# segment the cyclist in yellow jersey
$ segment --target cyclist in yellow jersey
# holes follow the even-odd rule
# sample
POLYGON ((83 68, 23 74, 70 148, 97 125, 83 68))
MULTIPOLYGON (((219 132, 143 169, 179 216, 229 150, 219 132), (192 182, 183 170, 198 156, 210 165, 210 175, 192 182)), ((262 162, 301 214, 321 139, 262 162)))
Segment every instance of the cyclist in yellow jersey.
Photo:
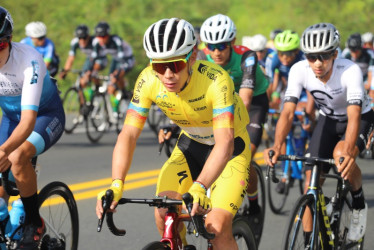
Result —
MULTIPOLYGON (((145 33, 143 44, 147 55, 151 60, 151 65, 142 71, 134 88, 134 94, 128 111, 123 129, 119 136, 113 153, 112 174, 113 182, 110 188, 114 191, 114 200, 111 206, 113 210, 122 194, 125 178, 130 167, 137 140, 145 123, 152 102, 156 103, 165 114, 176 124, 183 129, 171 156, 161 169, 157 185, 156 195, 174 198, 180 198, 185 192, 189 192, 193 197, 193 205, 192 214, 208 214, 205 221, 208 231, 215 233, 216 237, 212 242, 214 249, 238 249, 232 234, 232 220, 241 204, 246 191, 248 180, 248 167, 251 159, 250 142, 246 128, 249 118, 244 105, 240 98, 235 92, 233 83, 226 71, 212 63, 205 61, 196 61, 197 50, 196 45, 196 38, 192 25, 185 20, 174 18, 161 20, 151 25, 145 33), (206 197, 206 190, 211 187, 211 198, 206 197)), ((165 209, 155 209, 155 218, 159 233, 163 233, 165 209)), ((96 212, 100 219, 103 211, 101 203, 101 199, 105 191, 98 193, 96 212)))

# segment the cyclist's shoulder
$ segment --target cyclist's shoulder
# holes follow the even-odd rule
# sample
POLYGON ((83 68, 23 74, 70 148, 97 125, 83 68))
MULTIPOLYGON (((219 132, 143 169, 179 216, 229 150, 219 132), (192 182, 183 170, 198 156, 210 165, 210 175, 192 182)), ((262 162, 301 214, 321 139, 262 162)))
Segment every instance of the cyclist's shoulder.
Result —
POLYGON ((233 47, 233 51, 236 53, 241 55, 248 51, 252 51, 247 47, 242 45, 234 45, 233 47))

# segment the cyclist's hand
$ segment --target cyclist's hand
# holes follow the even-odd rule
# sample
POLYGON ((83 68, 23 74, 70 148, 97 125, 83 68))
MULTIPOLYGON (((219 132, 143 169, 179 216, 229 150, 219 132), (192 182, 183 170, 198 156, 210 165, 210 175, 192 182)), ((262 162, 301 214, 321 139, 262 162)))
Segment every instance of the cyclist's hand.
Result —
POLYGON ((159 144, 163 143, 165 141, 169 140, 172 134, 172 132, 164 129, 160 129, 159 131, 158 138, 159 144))
POLYGON ((206 195, 206 190, 203 186, 203 185, 197 182, 194 182, 192 186, 190 188, 188 192, 189 193, 190 193, 193 199, 193 206, 191 212, 192 217, 196 214, 204 214, 208 213, 211 209, 212 207, 211 200, 206 195))
POLYGON ((342 154, 334 158, 335 159, 335 163, 338 169, 339 173, 341 173, 341 177, 346 180, 348 179, 354 170, 357 165, 356 165, 354 157, 348 154, 342 154), (342 163, 340 163, 340 158, 343 157, 344 159, 342 163))
POLYGON ((5 171, 10 167, 11 163, 8 158, 8 156, 5 151, 0 149, 0 172, 4 172, 5 171))
POLYGON ((67 75, 68 71, 66 70, 62 70, 59 75, 61 79, 65 79, 67 75))
MULTIPOLYGON (((119 179, 117 179, 113 181, 111 186, 110 188, 113 192, 113 200, 111 204, 109 209, 112 210, 114 210, 122 196, 123 190, 123 181, 119 179)), ((102 197, 104 197, 107 190, 107 189, 104 190, 98 193, 97 200, 96 213, 99 219, 101 219, 103 212, 102 201, 102 197)))
POLYGON ((280 156, 280 151, 274 148, 268 148, 263 151, 263 156, 265 160, 266 164, 272 167, 274 167, 274 164, 276 164, 279 154, 280 156), (270 160, 269 152, 272 151, 274 152, 274 154, 270 160))

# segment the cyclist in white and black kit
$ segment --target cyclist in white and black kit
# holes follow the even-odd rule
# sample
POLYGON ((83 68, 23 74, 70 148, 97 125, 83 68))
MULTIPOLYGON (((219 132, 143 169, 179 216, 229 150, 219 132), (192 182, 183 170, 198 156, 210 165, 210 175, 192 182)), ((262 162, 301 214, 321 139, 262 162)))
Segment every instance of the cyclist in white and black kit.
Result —
MULTIPOLYGON (((364 148, 374 122, 374 113, 370 107, 370 101, 364 89, 362 74, 360 68, 350 60, 337 58, 340 39, 339 33, 333 25, 328 23, 320 23, 309 27, 304 31, 301 41, 301 47, 307 59, 297 63, 292 67, 289 76, 288 86, 285 95, 285 103, 276 128, 275 141, 273 147, 264 151, 266 162, 271 165, 275 164, 280 153, 280 147, 291 127, 295 109, 303 87, 312 94, 319 109, 320 114, 307 151, 308 155, 324 158, 334 158, 339 171, 344 179, 348 179, 352 186, 353 208, 353 214, 349 231, 347 236, 350 241, 359 241, 364 235, 366 227, 367 208, 362 189, 362 178, 360 169, 355 161, 357 156, 364 148), (276 153, 271 162, 268 155, 270 149, 276 153), (339 163, 339 157, 344 157, 343 164, 339 163)), ((311 166, 306 166, 305 188, 309 185, 311 166)), ((309 228, 304 226, 304 230, 306 234, 310 233, 309 228)), ((326 167, 322 170, 327 173, 330 169, 326 167)))
MULTIPOLYGON (((9 12, 0 6, 0 106, 3 113, 0 128, 0 172, 2 173, 10 169, 16 182, 26 214, 23 235, 17 249, 38 249, 39 243, 45 231, 45 224, 39 213, 36 174, 31 163, 32 158, 46 151, 58 141, 64 131, 65 115, 55 82, 51 78, 40 53, 29 45, 12 42, 13 22, 9 12)), ((1 186, 0 195, 7 201, 9 197, 1 186)))
POLYGON ((93 41, 93 49, 92 56, 93 60, 104 57, 108 55, 112 55, 112 60, 109 72, 110 72, 111 79, 112 85, 108 87, 108 92, 112 94, 114 92, 115 88, 123 90, 125 87, 125 74, 129 72, 133 68, 135 63, 135 59, 133 55, 133 51, 130 45, 125 41, 117 35, 110 35, 110 27, 108 23, 104 22, 99 22, 95 28, 95 38, 93 41))

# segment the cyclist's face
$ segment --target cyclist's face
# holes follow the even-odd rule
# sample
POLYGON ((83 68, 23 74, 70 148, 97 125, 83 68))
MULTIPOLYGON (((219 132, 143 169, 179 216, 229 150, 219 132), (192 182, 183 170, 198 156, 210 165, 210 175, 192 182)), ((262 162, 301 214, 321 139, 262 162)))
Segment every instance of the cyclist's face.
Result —
MULTIPOLYGON (((180 72, 174 73, 170 68, 166 68, 165 72, 162 74, 155 71, 155 72, 157 76, 161 81, 166 89, 170 92, 175 92, 177 93, 181 91, 185 84, 188 79, 189 73, 188 73, 191 61, 188 61, 186 67, 179 71, 180 72)), ((179 59, 183 59, 186 57, 184 56, 180 56, 178 57, 162 60, 154 60, 155 63, 158 62, 174 60, 179 59)))
POLYGON ((109 37, 109 35, 105 35, 107 36, 97 36, 98 42, 101 46, 103 46, 108 43, 109 37))
POLYGON ((337 51, 335 51, 333 55, 328 59, 324 60, 318 59, 313 62, 313 61, 308 60, 308 62, 316 77, 320 79, 321 81, 326 83, 330 77, 332 73, 333 61, 336 59, 337 55, 337 51))
POLYGON ((219 49, 214 49, 214 51, 210 50, 208 50, 209 52, 209 54, 217 65, 224 66, 229 62, 231 54, 231 49, 234 44, 235 38, 232 42, 231 40, 230 46, 228 46, 224 49, 220 51, 219 49))
POLYGON ((362 54, 362 50, 360 49, 350 49, 350 53, 352 57, 352 59, 353 59, 357 60, 361 55, 362 54))
POLYGON ((39 38, 31 38, 34 45, 37 46, 43 46, 45 42, 45 37, 41 37, 39 38))
POLYGON ((296 58, 298 51, 299 50, 295 50, 293 51, 288 51, 284 52, 278 51, 278 57, 280 61, 283 65, 288 66, 292 64, 292 63, 296 58))
POLYGON ((260 51, 256 51, 257 56, 259 61, 260 61, 266 57, 267 49, 264 49, 260 51))
POLYGON ((79 38, 79 46, 83 48, 87 47, 89 43, 89 39, 90 41, 89 37, 85 38, 79 38))

